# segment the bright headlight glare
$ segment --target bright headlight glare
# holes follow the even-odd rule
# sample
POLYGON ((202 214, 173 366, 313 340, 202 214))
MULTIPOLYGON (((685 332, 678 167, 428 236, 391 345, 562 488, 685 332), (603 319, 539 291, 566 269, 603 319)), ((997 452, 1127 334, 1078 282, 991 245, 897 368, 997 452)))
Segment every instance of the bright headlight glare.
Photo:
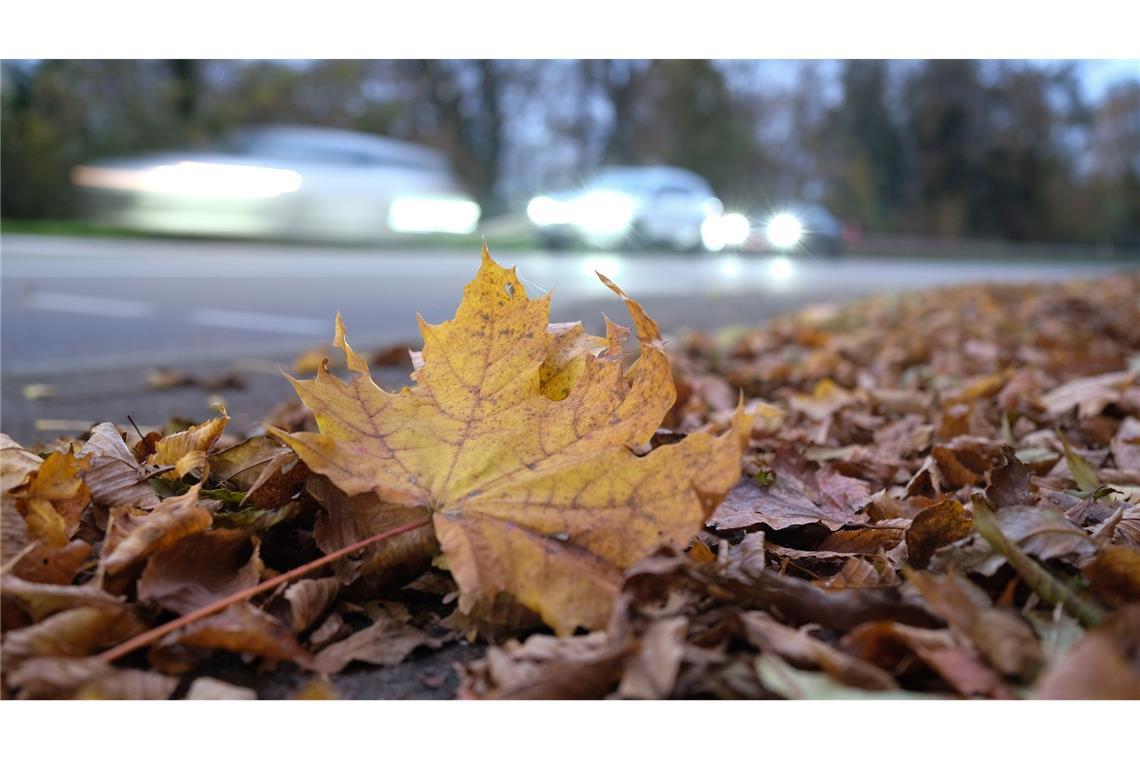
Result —
POLYGON ((707 250, 714 252, 722 250, 726 247, 742 245, 748 238, 751 233, 751 225, 746 217, 738 213, 730 213, 720 216, 710 216, 703 221, 700 229, 702 242, 707 250))
POLYGON ((575 200, 571 205, 571 216, 574 223, 588 233, 597 235, 612 234, 625 230, 633 219, 635 209, 633 200, 621 192, 600 190, 588 193, 575 200))
POLYGON ((767 225, 767 235, 773 246, 782 249, 792 248, 799 242, 803 234, 803 227, 799 219, 793 214, 786 212, 782 212, 773 216, 767 225))
POLYGON ((302 176, 294 171, 255 166, 187 161, 144 169, 79 166, 71 173, 75 184, 82 186, 143 192, 186 197, 222 199, 251 199, 270 198, 298 190, 302 184, 302 176))
POLYGON ((566 204, 545 196, 537 196, 528 203, 527 214, 533 223, 539 226, 545 226, 568 223, 569 219, 566 204))
POLYGON ((470 200, 449 198, 405 197, 394 200, 389 209, 388 220, 389 226, 393 231, 401 233, 434 233, 469 234, 475 230, 481 213, 480 205, 470 200))
POLYGON ((702 223, 700 227, 700 232, 702 243, 705 249, 711 252, 718 252, 724 249, 726 245, 720 217, 708 217, 702 223))
POLYGON ((748 220, 744 215, 737 213, 729 213, 722 216, 720 222, 723 229, 723 233, 726 244, 731 245, 741 245, 747 240, 751 232, 751 226, 748 220))

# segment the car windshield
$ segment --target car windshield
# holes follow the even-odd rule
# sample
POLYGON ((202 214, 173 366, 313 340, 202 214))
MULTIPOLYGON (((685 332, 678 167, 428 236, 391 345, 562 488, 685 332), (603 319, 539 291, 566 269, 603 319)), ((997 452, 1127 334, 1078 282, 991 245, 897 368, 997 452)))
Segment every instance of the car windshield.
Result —
POLYGON ((229 139, 227 147, 230 151, 239 155, 279 160, 347 166, 375 166, 438 171, 444 168, 441 160, 433 154, 416 150, 402 150, 397 146, 369 150, 353 146, 337 145, 329 142, 268 133, 251 132, 237 134, 229 139))
POLYGON ((590 189, 600 189, 617 190, 627 192, 637 192, 645 188, 647 184, 647 176, 645 170, 629 168, 611 169, 601 171, 587 184, 590 189))

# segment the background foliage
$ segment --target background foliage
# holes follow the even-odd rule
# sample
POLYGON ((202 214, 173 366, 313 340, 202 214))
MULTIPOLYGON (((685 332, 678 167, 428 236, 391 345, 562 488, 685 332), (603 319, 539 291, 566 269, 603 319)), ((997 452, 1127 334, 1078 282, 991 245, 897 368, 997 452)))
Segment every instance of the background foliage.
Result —
POLYGON ((581 61, 56 61, 3 64, 2 213, 7 218, 61 217, 73 211, 67 178, 71 165, 95 157, 207 142, 239 124, 306 123, 358 129, 420 141, 442 148, 490 213, 517 209, 530 193, 573 182, 601 163, 671 163, 702 172, 732 207, 757 210, 795 198, 820 199, 846 220, 869 231, 1131 245, 1140 244, 1140 78, 1118 82, 1093 103, 1080 88, 1078 64, 969 61, 849 61, 840 63, 837 85, 818 61, 786 65, 791 79, 776 87, 763 62, 585 60, 581 61))

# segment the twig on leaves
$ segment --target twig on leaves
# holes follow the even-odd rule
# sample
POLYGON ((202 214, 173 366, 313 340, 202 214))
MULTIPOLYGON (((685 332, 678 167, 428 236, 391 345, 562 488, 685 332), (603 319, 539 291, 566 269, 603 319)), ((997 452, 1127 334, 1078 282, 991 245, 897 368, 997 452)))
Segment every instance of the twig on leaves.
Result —
POLYGON ((430 524, 431 518, 427 517, 374 535, 335 551, 261 583, 253 587, 236 593, 179 617, 172 621, 142 633, 100 654, 99 659, 108 664, 155 641, 173 631, 222 611, 232 604, 246 600, 330 563, 342 557, 352 554, 379 542, 430 524))
POLYGON ((1021 577, 1040 598, 1050 605, 1060 604, 1086 627, 1098 624, 1105 613, 1099 605, 1074 591, 1058 580, 1042 566, 1022 551, 1020 547, 1003 534, 995 520, 991 506, 985 498, 974 494, 972 501, 975 526, 984 539, 999 553, 1003 556, 1021 577))

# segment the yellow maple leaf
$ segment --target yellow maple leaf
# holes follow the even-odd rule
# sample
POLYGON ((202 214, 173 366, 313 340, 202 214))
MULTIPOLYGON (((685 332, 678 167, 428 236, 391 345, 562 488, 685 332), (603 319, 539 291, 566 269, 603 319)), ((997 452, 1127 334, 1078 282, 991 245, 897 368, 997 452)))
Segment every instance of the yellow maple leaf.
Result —
POLYGON ((186 430, 166 436, 157 441, 154 453, 148 457, 147 464, 158 467, 172 466, 174 470, 163 473, 162 477, 168 479, 179 479, 190 470, 203 465, 205 453, 217 442, 229 420, 229 416, 224 407, 219 407, 221 416, 191 427, 186 430))
POLYGON ((366 362, 349 347, 339 314, 333 344, 344 351, 352 379, 345 383, 322 366, 314 380, 291 380, 302 400, 314 411, 320 432, 291 434, 272 428, 271 434, 294 449, 312 470, 324 475, 349 496, 372 493, 392 509, 419 507, 430 509, 438 542, 461 591, 460 610, 467 612, 505 592, 536 612, 559 634, 605 625, 623 571, 662 544, 683 548, 739 477, 741 454, 749 436, 750 418, 738 409, 730 432, 718 437, 702 431, 638 457, 630 449, 648 442, 675 400, 675 387, 657 325, 638 304, 602 275, 603 282, 625 300, 641 345, 640 357, 624 371, 620 344, 628 331, 608 322, 606 339, 586 335, 579 325, 549 325, 550 294, 531 300, 514 272, 498 265, 484 247, 481 269, 467 287, 454 319, 434 326, 419 319, 425 347, 415 359, 414 386, 395 393, 385 392, 370 379, 366 362))

